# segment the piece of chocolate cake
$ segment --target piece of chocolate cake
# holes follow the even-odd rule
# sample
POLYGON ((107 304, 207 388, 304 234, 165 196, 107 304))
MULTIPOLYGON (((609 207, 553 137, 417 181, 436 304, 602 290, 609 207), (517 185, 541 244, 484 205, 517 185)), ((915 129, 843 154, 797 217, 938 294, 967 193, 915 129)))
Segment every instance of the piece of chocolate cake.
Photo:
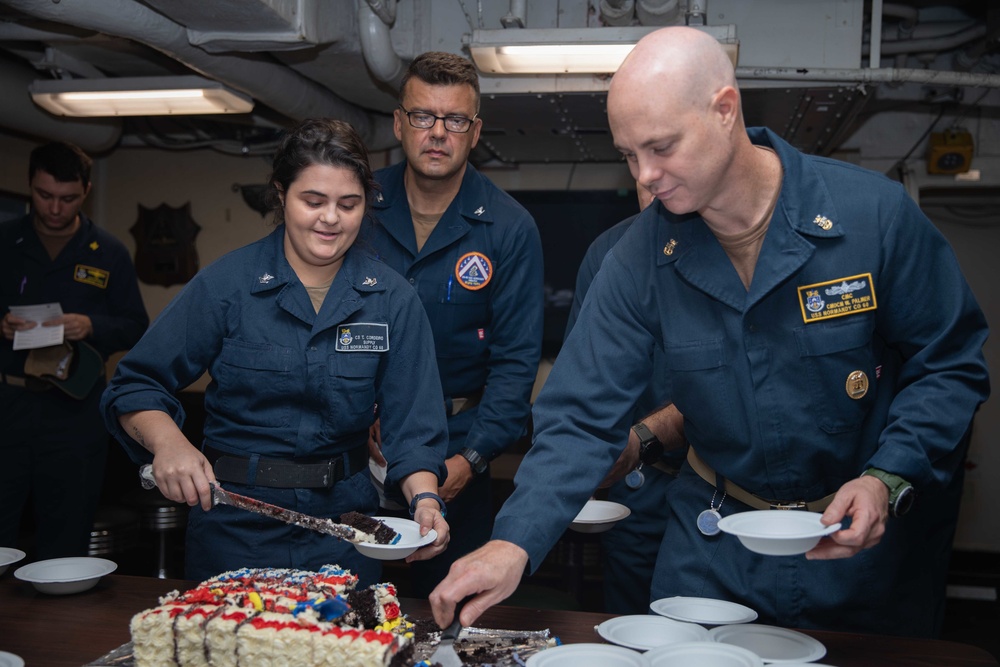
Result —
POLYGON ((340 522, 368 534, 373 535, 375 544, 392 544, 399 539, 398 533, 381 521, 355 511, 351 511, 340 516, 340 522))

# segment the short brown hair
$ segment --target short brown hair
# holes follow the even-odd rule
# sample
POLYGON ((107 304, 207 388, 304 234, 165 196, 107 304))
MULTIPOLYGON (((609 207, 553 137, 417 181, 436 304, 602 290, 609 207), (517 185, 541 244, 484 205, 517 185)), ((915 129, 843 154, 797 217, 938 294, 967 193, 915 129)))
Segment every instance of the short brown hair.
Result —
POLYGON ((480 103, 480 91, 478 74, 474 65, 469 59, 455 54, 445 52, 431 51, 417 56, 410 64, 400 84, 398 96, 398 102, 402 103, 408 81, 414 77, 430 85, 469 85, 475 91, 475 110, 478 114, 480 103))
POLYGON ((280 198, 281 193, 286 193, 304 169, 314 165, 324 165, 346 168, 356 176, 366 195, 365 206, 367 210, 378 187, 373 177, 366 146, 354 128, 347 122, 326 118, 306 119, 286 132, 273 159, 273 170, 269 179, 265 199, 268 210, 273 211, 275 224, 284 223, 284 213, 280 198))
POLYGON ((38 171, 44 171, 51 175, 56 181, 65 183, 80 181, 85 189, 90 185, 91 179, 92 159, 77 146, 66 142, 53 142, 35 148, 31 152, 29 159, 29 183, 38 171))

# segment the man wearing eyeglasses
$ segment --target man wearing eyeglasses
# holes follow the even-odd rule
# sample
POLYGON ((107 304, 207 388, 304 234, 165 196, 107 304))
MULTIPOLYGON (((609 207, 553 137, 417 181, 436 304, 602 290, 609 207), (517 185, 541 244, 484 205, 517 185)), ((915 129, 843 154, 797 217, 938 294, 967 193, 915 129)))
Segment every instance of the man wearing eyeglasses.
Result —
MULTIPOLYGON (((444 393, 442 409, 448 414, 450 440, 447 463, 448 478, 440 488, 441 503, 453 532, 447 552, 431 560, 411 563, 414 595, 426 596, 447 573, 452 561, 487 542, 492 532, 493 516, 488 463, 523 436, 530 411, 530 398, 541 353, 544 290, 540 235, 530 213, 469 164, 468 159, 479 138, 483 121, 478 117, 480 93, 477 71, 468 59, 450 53, 428 52, 413 59, 401 83, 394 127, 406 160, 375 173, 382 190, 372 206, 377 220, 369 237, 380 258, 410 280, 419 293, 434 332, 437 358, 444 393)), ((389 440, 394 434, 375 430, 375 440, 389 440)))

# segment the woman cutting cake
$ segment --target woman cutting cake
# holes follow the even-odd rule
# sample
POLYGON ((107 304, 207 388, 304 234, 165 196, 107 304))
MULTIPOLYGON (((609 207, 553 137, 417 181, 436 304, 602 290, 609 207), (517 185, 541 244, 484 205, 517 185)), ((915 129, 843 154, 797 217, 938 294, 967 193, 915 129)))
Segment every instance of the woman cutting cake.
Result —
POLYGON ((309 119, 287 133, 274 158, 268 196, 277 227, 266 238, 227 254, 196 275, 119 365, 101 403, 107 426, 137 463, 151 462, 156 484, 167 498, 192 505, 186 539, 186 578, 199 579, 239 567, 292 567, 314 569, 335 561, 359 575, 363 586, 379 580, 379 562, 363 558, 348 542, 224 506, 212 507, 210 484, 306 514, 334 519, 351 510, 371 514, 378 508, 378 496, 368 474, 368 432, 377 412, 388 470, 387 487, 400 489, 424 535, 433 527, 436 541, 411 555, 408 560, 428 559, 444 550, 450 535, 436 491, 443 481, 447 428, 431 333, 421 304, 408 282, 354 245, 374 189, 366 148, 348 123, 309 119), (207 371, 212 379, 205 393, 204 443, 194 446, 181 431, 185 415, 176 394, 207 371))

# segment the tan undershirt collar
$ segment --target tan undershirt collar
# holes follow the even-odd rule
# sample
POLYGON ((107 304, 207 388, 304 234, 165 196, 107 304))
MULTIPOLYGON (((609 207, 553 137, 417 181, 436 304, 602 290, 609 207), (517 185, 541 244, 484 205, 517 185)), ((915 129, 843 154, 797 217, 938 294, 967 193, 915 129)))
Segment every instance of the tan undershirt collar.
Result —
MULTIPOLYGON (((749 290, 757 260, 781 190, 779 179, 779 186, 776 190, 768 207, 759 221, 749 229, 732 235, 714 234, 732 262, 746 290, 749 290)), ((757 146, 762 150, 774 151, 765 147, 757 146)))
POLYGON ((318 314, 328 292, 332 284, 332 280, 330 282, 324 285, 314 287, 305 285, 304 286, 310 299, 316 313, 318 314))

